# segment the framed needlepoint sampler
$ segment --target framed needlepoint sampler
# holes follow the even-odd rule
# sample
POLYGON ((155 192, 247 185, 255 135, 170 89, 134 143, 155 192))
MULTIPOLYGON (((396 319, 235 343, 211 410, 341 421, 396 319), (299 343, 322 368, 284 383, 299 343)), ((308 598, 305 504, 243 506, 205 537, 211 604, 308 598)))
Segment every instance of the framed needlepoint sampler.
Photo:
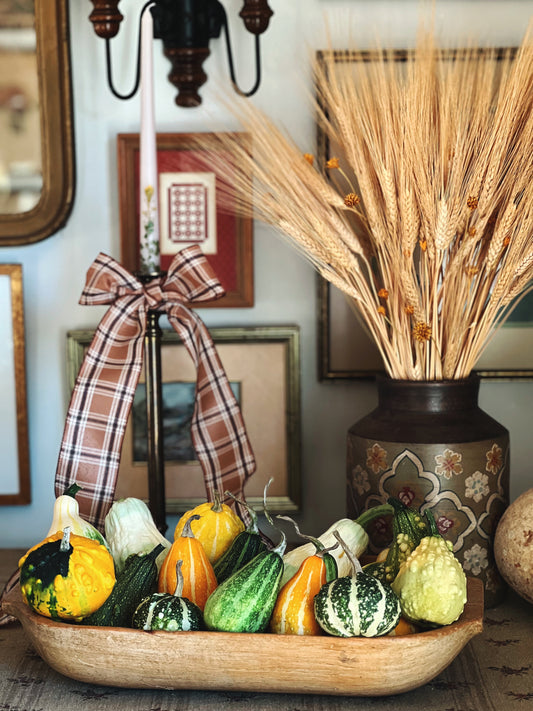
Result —
MULTIPOLYGON (((224 157, 224 169, 209 164, 208 151, 213 149, 214 134, 173 134, 161 133, 156 138, 160 237, 159 241, 161 270, 166 271, 177 251, 192 244, 198 244, 211 264, 226 293, 222 299, 203 304, 201 308, 218 307, 252 307, 254 302, 253 271, 253 220, 237 213, 234 203, 228 203, 227 196, 222 200, 223 185, 231 182, 231 174, 237 158, 228 148, 224 157)), ((139 134, 119 134, 117 140, 121 249, 121 262, 130 272, 138 271, 140 266, 139 231, 139 134)), ((239 134, 239 139, 247 146, 250 141, 248 134, 239 134)))

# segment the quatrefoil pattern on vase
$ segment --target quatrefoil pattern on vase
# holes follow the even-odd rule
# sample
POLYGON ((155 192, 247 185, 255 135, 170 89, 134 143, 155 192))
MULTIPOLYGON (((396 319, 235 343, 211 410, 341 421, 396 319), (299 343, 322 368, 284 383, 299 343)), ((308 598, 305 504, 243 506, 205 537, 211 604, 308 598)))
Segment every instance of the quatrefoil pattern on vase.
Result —
MULTIPOLYGON (((452 542, 454 551, 468 575, 479 577, 484 581, 487 606, 491 606, 491 597, 495 602, 504 585, 499 576, 492 553, 492 540, 496 526, 507 505, 509 445, 505 439, 463 443, 429 444, 402 443, 372 440, 357 436, 351 431, 348 437, 347 478, 348 515, 355 518, 359 513, 394 496, 421 512, 430 509, 434 515, 441 535, 452 542)), ((375 553, 390 540, 390 521, 378 520, 369 532, 371 550, 375 553)))

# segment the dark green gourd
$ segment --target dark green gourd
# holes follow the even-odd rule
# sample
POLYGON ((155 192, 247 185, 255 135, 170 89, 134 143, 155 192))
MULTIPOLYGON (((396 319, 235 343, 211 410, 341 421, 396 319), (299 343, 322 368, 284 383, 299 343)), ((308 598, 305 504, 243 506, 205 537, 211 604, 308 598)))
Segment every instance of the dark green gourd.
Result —
POLYGON ((400 606, 398 598, 389 586, 363 571, 358 561, 347 548, 339 535, 335 531, 337 539, 352 562, 353 571, 350 576, 342 577, 325 584, 315 598, 315 615, 318 622, 325 632, 335 636, 348 637, 358 636, 374 637, 386 634, 396 626, 400 617, 400 606))
POLYGON ((182 597, 184 579, 181 570, 183 560, 178 560, 176 564, 177 584, 173 594, 156 592, 142 600, 132 616, 132 627, 146 631, 161 630, 170 632, 189 631, 196 631, 204 628, 202 612, 199 607, 187 598, 182 597))
POLYGON ((214 564, 214 571, 219 585, 261 552, 267 550, 266 545, 259 531, 258 524, 258 518, 256 512, 245 502, 238 499, 230 492, 226 491, 225 493, 245 507, 249 512, 251 520, 246 530, 238 534, 231 545, 219 559, 214 564))
POLYGON ((407 506, 398 499, 390 497, 387 504, 393 508, 392 530, 392 541, 387 553, 386 560, 370 563, 364 566, 364 572, 369 574, 387 584, 391 585, 397 575, 401 565, 418 545, 423 538, 428 535, 428 526, 423 516, 416 510, 407 506))
POLYGON ((151 552, 144 554, 135 554, 128 556, 123 571, 118 574, 115 586, 111 594, 103 605, 94 613, 84 620, 84 624, 99 626, 130 627, 134 611, 142 600, 157 589, 158 570, 156 560, 158 556, 164 549, 163 544, 158 544, 151 552))

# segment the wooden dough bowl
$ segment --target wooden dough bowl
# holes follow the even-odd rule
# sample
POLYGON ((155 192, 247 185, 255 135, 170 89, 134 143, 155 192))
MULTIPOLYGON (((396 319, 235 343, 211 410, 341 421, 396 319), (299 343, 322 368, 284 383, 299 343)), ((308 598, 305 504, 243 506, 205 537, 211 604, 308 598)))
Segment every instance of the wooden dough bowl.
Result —
POLYGON ((462 615, 456 623, 438 629, 406 636, 370 638, 303 637, 287 635, 210 632, 148 632, 123 628, 81 626, 53 621, 31 611, 22 599, 20 589, 17 585, 4 600, 3 610, 18 618, 36 651, 55 670, 68 677, 93 684, 133 688, 189 689, 378 696, 397 694, 424 685, 444 670, 461 651, 471 638, 483 630, 483 588, 481 580, 468 578, 468 600, 462 615))

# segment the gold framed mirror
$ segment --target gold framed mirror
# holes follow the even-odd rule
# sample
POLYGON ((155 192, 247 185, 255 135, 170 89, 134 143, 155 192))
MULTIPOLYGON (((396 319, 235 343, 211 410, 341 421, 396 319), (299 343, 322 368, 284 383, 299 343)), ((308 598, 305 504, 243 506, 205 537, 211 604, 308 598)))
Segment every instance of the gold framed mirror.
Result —
MULTIPOLYGON (((35 28, 36 77, 29 77, 27 82, 34 81, 37 95, 29 98, 37 113, 35 122, 36 130, 40 135, 40 143, 37 137, 34 151, 36 168, 32 168, 31 175, 37 185, 36 197, 29 205, 22 203, 20 208, 0 209, 0 246, 20 245, 34 243, 49 237, 65 224, 72 208, 75 184, 75 172, 68 17, 68 0, 34 0, 33 16, 26 18, 25 24, 35 28)), ((24 87, 24 79, 10 72, 12 88, 24 87)), ((20 177, 16 172, 4 172, 4 182, 13 183, 20 177)), ((6 10, 6 23, 8 32, 13 36, 14 28, 9 26, 8 10, 6 10)), ((27 166, 27 161, 18 162, 13 159, 18 168, 22 165, 27 166)), ((13 24, 19 28, 20 13, 13 24)), ((0 142, 9 142, 9 138, 0 137, 0 142)), ((9 76, 2 71, 3 78, 9 76)))

